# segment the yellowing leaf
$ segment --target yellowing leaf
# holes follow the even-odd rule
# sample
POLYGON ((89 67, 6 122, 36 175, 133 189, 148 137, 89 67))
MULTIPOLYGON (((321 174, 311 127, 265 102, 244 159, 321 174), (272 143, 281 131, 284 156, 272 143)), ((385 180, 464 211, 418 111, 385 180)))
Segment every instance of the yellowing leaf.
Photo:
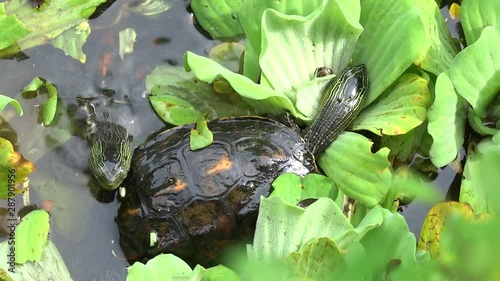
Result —
POLYGON ((440 242, 442 234, 446 229, 446 221, 448 216, 454 214, 472 220, 474 219, 474 213, 470 205, 466 203, 450 201, 451 202, 442 202, 435 205, 428 213, 422 226, 419 241, 417 245, 417 249, 428 251, 433 257, 437 257, 440 252, 440 242))
POLYGON ((456 3, 452 3, 450 6, 449 10, 449 14, 452 19, 456 19, 460 18, 460 5, 456 3))
POLYGON ((20 153, 15 151, 10 141, 0 137, 0 198, 7 198, 12 197, 24 191, 27 188, 18 188, 18 185, 24 182, 30 173, 35 170, 35 166, 30 161, 25 159, 20 153))

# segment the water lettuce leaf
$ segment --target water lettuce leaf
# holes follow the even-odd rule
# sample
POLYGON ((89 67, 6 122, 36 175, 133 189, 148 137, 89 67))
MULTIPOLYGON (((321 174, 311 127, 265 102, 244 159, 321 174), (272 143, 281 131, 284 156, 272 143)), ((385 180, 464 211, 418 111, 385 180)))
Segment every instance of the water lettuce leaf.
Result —
POLYGON ((414 129, 402 135, 397 135, 393 136, 387 135, 383 135, 380 140, 380 144, 382 147, 386 147, 390 149, 389 158, 392 162, 403 163, 407 163, 411 162, 417 151, 419 151, 424 136, 426 132, 427 125, 426 121, 414 129))
MULTIPOLYGON (((210 49, 208 56, 213 60, 217 62, 230 70, 234 72, 239 72, 240 68, 241 58, 246 47, 242 44, 234 42, 223 42, 215 46, 210 49)), ((232 92, 233 91, 231 87, 232 92)))
POLYGON ((479 38, 475 43, 470 45, 457 55, 452 64, 450 72, 450 77, 456 90, 472 107, 476 115, 484 119, 487 115, 487 108, 489 104, 497 94, 500 86, 500 56, 498 53, 498 46, 500 46, 500 24, 495 27, 489 26, 484 29, 479 38))
POLYGON ((320 174, 310 173, 303 178, 293 173, 284 173, 277 178, 272 182, 273 191, 269 197, 278 196, 286 203, 294 205, 301 201, 301 200, 313 198, 328 197, 335 201, 336 201, 338 194, 338 190, 331 179, 320 174))
POLYGON ((201 278, 201 281, 218 281, 222 280, 231 281, 242 281, 242 279, 232 270, 225 266, 221 265, 217 265, 217 266, 209 268, 204 273, 201 278))
POLYGON ((345 252, 339 249, 332 240, 324 237, 312 239, 302 246, 298 252, 291 253, 287 259, 290 264, 294 274, 294 277, 298 277, 299 280, 330 280, 334 276, 338 276, 338 271, 345 270, 346 266, 345 257, 345 252))
MULTIPOLYGON (((240 15, 240 22, 248 41, 247 48, 245 52, 243 74, 254 82, 257 82, 260 76, 261 72, 258 60, 261 52, 262 40, 262 16, 265 10, 272 9, 285 14, 291 14, 299 16, 305 16, 311 14, 324 1, 322 0, 298 1, 294 0, 272 1, 254 0, 245 0, 242 5, 240 15)), ((359 13, 359 10, 352 9, 353 14, 359 13)), ((354 3, 354 1, 349 1, 345 4, 354 3)))
MULTIPOLYGON (((487 123, 483 122, 482 118, 481 118, 475 114, 474 110, 470 107, 469 106, 467 113, 467 118, 469 122, 469 124, 474 131, 483 136, 490 135, 490 136, 494 135, 499 132, 498 128, 500 128, 498 125, 494 127, 492 126, 487 126, 487 123)), ((494 106, 493 104, 489 104, 490 107, 494 106)))
POLYGON ((232 72, 219 64, 208 58, 200 56, 188 51, 184 57, 184 64, 187 71, 193 71, 197 79, 207 83, 211 83, 216 79, 222 77, 227 80, 233 89, 239 94, 254 108, 260 113, 281 114, 285 109, 290 111, 292 115, 304 118, 306 117, 298 113, 290 99, 283 93, 278 92, 268 86, 256 84, 250 79, 245 76, 232 72))
POLYGON ((463 117, 467 114, 468 104, 460 95, 458 95, 449 76, 449 72, 447 71, 440 74, 436 81, 434 102, 429 109, 428 114, 428 133, 432 136, 433 140, 429 153, 430 158, 433 164, 437 167, 442 167, 452 162, 457 156, 464 141, 464 136, 466 119, 463 117))
POLYGON ((86 21, 81 23, 73 28, 66 30, 54 39, 52 43, 53 46, 62 50, 68 55, 78 60, 83 63, 87 62, 86 61, 86 56, 83 51, 83 45, 86 41, 91 32, 90 25, 86 21))
POLYGON ((1 50, 10 46, 16 44, 17 40, 29 34, 30 30, 26 28, 24 24, 14 15, 7 16, 5 13, 5 9, 4 7, 5 3, 0 3, 0 50, 1 50))
MULTIPOLYGON (((364 279, 350 277, 343 280, 375 280, 380 274, 389 271, 390 261, 399 261, 399 265, 395 271, 402 271, 411 269, 415 269, 418 265, 416 259, 416 240, 414 234, 409 231, 408 225, 404 217, 398 213, 392 213, 388 210, 380 208, 382 219, 382 224, 366 233, 360 241, 365 251, 365 255, 361 259, 356 261, 356 264, 364 264, 360 267, 356 267, 357 271, 351 270, 351 274, 364 276, 364 279)), ((394 280, 403 280, 396 277, 394 280)))
POLYGON ((465 37, 468 45, 475 43, 479 38, 484 28, 488 26, 495 26, 500 24, 500 3, 496 0, 464 0, 461 6, 461 21, 465 37))
POLYGON ((450 202, 442 202, 435 205, 429 211, 421 228, 420 234, 420 238, 417 245, 417 249, 428 251, 432 257, 437 257, 440 253, 440 247, 441 237, 447 225, 447 221, 450 215, 458 215, 468 219, 474 219, 474 212, 469 204, 461 202, 448 201, 450 202))
POLYGON ((416 172, 406 165, 402 165, 395 170, 392 175, 392 179, 390 189, 383 201, 380 205, 384 208, 392 212, 396 212, 401 202, 406 203, 416 201, 435 204, 442 197, 437 190, 437 187, 430 183, 428 183, 416 172))
POLYGON ((16 109, 20 116, 24 115, 23 114, 23 111, 21 106, 19 102, 18 101, 7 96, 3 95, 0 94, 0 112, 2 112, 7 105, 10 104, 16 109))
MULTIPOLYGON (((49 240, 45 246, 41 255, 40 261, 34 262, 27 262, 23 264, 19 264, 15 265, 15 273, 8 272, 10 280, 19 281, 28 281, 51 280, 72 281, 70 274, 59 252, 53 242, 49 240)), ((5 268, 7 271, 8 262, 3 260, 8 254, 8 247, 9 249, 8 241, 0 242, 0 253, 2 257, 0 260, 1 264, 0 268, 5 268)))
POLYGON ((391 87, 386 90, 379 98, 379 100, 363 110, 353 122, 350 127, 354 130, 368 130, 380 136, 387 135, 398 135, 405 134, 421 124, 426 120, 427 110, 431 103, 431 99, 427 80, 413 73, 405 73, 398 78, 391 87))
MULTIPOLYGON (((175 125, 181 125, 196 122, 200 116, 205 116, 206 120, 211 120, 223 117, 247 115, 252 115, 255 111, 252 110, 249 105, 239 100, 235 102, 222 95, 216 95, 210 85, 201 82, 191 73, 186 73, 183 67, 159 66, 154 69, 152 73, 146 77, 146 87, 150 93, 149 99, 152 104, 153 108, 163 121, 175 125)), ((212 63, 214 62, 205 58, 212 63)))
POLYGON ((416 59, 422 51, 425 46, 425 30, 420 18, 422 11, 413 0, 389 0, 385 1, 371 0, 362 0, 360 22, 364 29, 364 31, 360 36, 353 54, 353 63, 356 64, 364 63, 368 69, 368 73, 371 84, 370 92, 365 102, 365 106, 371 103, 405 71, 416 59))
POLYGON ((353 241, 358 241, 370 230, 382 223, 379 208, 374 208, 368 213, 363 222, 357 228, 353 228, 336 203, 329 198, 320 198, 305 209, 297 206, 284 203, 279 196, 275 196, 267 198, 261 198, 261 202, 253 244, 247 246, 247 253, 250 261, 263 260, 285 259, 290 253, 298 251, 302 245, 315 238, 327 237, 336 243, 338 247, 344 249, 353 241))
POLYGON ((449 69, 454 57, 458 53, 458 49, 452 41, 450 34, 443 16, 440 9, 434 1, 424 0, 418 0, 415 5, 422 9, 422 13, 420 17, 425 29, 425 33, 426 46, 419 55, 414 63, 421 68, 437 76, 444 71, 449 69))
POLYGON ((459 201, 470 204, 476 214, 489 213, 495 214, 500 210, 494 208, 499 204, 494 202, 497 200, 495 194, 497 194, 491 187, 496 186, 500 179, 499 173, 495 170, 500 164, 500 144, 496 143, 490 139, 484 139, 473 149, 469 149, 464 170, 464 176, 461 187, 459 201))
POLYGON ((35 166, 30 161, 26 159, 18 152, 14 150, 12 143, 8 140, 0 137, 0 198, 7 198, 12 197, 23 192, 28 187, 20 186, 27 178, 29 174, 35 170, 35 166), (9 185, 14 187, 14 192, 9 191, 9 185))
POLYGON ((176 96, 169 95, 165 94, 160 94, 166 92, 161 88, 156 88, 151 91, 151 96, 149 96, 149 99, 153 108, 158 116, 165 122, 174 125, 182 125, 195 122, 199 118, 203 116, 201 112, 196 109, 192 104, 176 96), (156 94, 160 92, 157 96, 156 94))
POLYGON ((485 217, 480 216, 478 220, 468 220, 459 217, 451 220, 442 236, 441 251, 442 254, 438 259, 447 272, 453 274, 454 279, 463 278, 470 280, 496 280, 499 278, 498 265, 498 260, 491 257, 496 255, 500 249, 500 244, 497 239, 500 234, 500 222, 497 218, 485 217), (462 258, 467 255, 467 259, 462 258))
POLYGON ((191 7, 195 15, 198 22, 203 28, 206 31, 215 39, 227 40, 232 39, 236 39, 244 34, 244 33, 239 20, 239 13, 243 0, 193 0, 191 3, 191 7))
POLYGON ((145 281, 168 280, 174 280, 174 278, 188 277, 193 271, 188 264, 183 261, 183 260, 172 254, 161 254, 150 260, 145 264, 136 261, 132 266, 128 267, 127 281, 134 281, 138 280, 145 281))
POLYGON ((52 0, 42 9, 38 10, 33 8, 30 0, 4 2, 5 16, 15 16, 30 32, 9 46, 0 50, 0 56, 10 56, 20 51, 51 42, 55 38, 57 46, 62 46, 65 52, 83 63, 85 60, 84 56, 79 51, 86 37, 85 33, 87 33, 85 25, 81 25, 92 15, 98 5, 102 4, 106 0, 91 0, 87 1, 73 0, 52 0), (64 39, 56 39, 59 36, 64 36, 64 39), (74 30, 70 32, 63 35, 67 30, 74 30))
POLYGON ((15 234, 15 245, 16 263, 23 264, 28 261, 40 261, 45 245, 46 247, 50 225, 49 220, 49 214, 43 210, 36 210, 31 212, 23 218, 20 224, 16 227, 15 234))
MULTIPOLYGON (((303 84, 312 80, 315 69, 321 66, 331 67, 334 74, 342 71, 350 61, 357 40, 363 29, 359 22, 359 12, 356 16, 351 14, 350 6, 354 6, 353 10, 359 10, 359 3, 353 0, 348 7, 341 6, 341 1, 322 1, 320 6, 310 14, 304 17, 293 15, 287 15, 271 9, 264 11, 262 18, 262 42, 259 63, 262 70, 262 75, 274 90, 284 93, 295 105, 298 98, 292 90, 299 87, 303 84), (314 32, 319 29, 323 32, 314 32)), ((313 91, 305 94, 318 93, 312 98, 312 103, 317 103, 322 89, 318 88, 313 91)))
POLYGON ((330 145, 322 156, 317 160, 324 173, 334 180, 336 186, 345 194, 359 203, 371 208, 383 200, 390 187, 392 175, 389 168, 391 164, 388 160, 389 148, 382 148, 375 153, 372 153, 371 148, 373 144, 370 140, 363 136, 352 132, 344 132, 330 145))

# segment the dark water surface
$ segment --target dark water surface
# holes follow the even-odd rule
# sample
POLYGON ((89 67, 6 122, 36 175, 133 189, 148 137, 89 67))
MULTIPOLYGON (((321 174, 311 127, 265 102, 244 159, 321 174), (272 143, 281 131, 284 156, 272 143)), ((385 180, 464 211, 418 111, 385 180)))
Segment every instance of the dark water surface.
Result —
MULTIPOLYGON (((87 145, 81 138, 69 135, 71 121, 66 109, 76 104, 75 96, 97 96, 100 92, 99 87, 115 92, 113 97, 117 100, 123 100, 128 97, 132 105, 129 113, 122 113, 128 123, 128 127, 133 137, 133 147, 143 142, 148 135, 164 126, 163 122, 155 115, 148 101, 144 84, 145 77, 159 64, 182 64, 185 51, 189 50, 199 54, 206 54, 215 43, 207 39, 194 28, 191 15, 187 9, 189 1, 176 1, 170 10, 155 16, 145 16, 128 12, 116 25, 112 24, 126 5, 135 1, 117 0, 97 18, 90 21, 92 32, 84 46, 87 62, 83 64, 67 56, 60 50, 48 45, 26 50, 25 54, 30 58, 21 61, 11 60, 0 60, 0 93, 17 98, 22 104, 25 114, 21 118, 10 108, 2 114, 18 133, 18 150, 38 168, 30 177, 31 203, 41 206, 43 202, 53 202, 50 239, 56 244, 74 280, 124 280, 126 275, 125 269, 128 264, 124 258, 118 242, 118 231, 114 220, 118 206, 116 199, 110 203, 99 203, 87 186, 90 179, 87 169, 88 150, 87 145), (56 124, 48 129, 36 123, 40 104, 46 97, 26 100, 16 94, 35 77, 39 76, 56 85, 61 99, 56 124), (134 46, 134 53, 126 55, 122 61, 118 53, 118 31, 130 27, 137 31, 137 40, 134 46)), ((403 214, 408 218, 411 230, 417 235, 429 206, 414 204, 404 210, 403 214)), ((447 189, 456 174, 448 168, 440 173, 436 182, 443 190, 447 189)))

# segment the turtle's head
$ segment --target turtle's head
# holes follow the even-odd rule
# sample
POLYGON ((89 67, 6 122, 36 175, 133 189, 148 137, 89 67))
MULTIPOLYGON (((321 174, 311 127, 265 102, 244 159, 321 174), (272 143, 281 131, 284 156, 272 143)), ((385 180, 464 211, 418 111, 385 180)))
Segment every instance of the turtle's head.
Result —
POLYGON ((130 168, 131 160, 131 154, 130 143, 128 138, 128 134, 125 128, 117 124, 106 122, 102 122, 97 125, 90 139, 90 145, 89 168, 102 187, 107 190, 113 190, 119 187, 123 180, 125 179, 130 168))

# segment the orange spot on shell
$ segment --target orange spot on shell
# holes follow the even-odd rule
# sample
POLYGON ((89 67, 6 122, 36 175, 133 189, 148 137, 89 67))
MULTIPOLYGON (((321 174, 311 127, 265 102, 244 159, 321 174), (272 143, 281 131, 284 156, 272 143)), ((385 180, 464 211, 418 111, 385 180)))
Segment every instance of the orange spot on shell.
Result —
POLYGON ((227 156, 225 156, 217 162, 213 167, 206 172, 207 175, 212 175, 216 173, 220 173, 228 170, 232 168, 233 163, 229 157, 227 156))
POLYGON ((186 188, 188 185, 187 183, 181 180, 180 180, 176 181, 176 182, 173 188, 173 189, 175 192, 179 192, 186 188))

